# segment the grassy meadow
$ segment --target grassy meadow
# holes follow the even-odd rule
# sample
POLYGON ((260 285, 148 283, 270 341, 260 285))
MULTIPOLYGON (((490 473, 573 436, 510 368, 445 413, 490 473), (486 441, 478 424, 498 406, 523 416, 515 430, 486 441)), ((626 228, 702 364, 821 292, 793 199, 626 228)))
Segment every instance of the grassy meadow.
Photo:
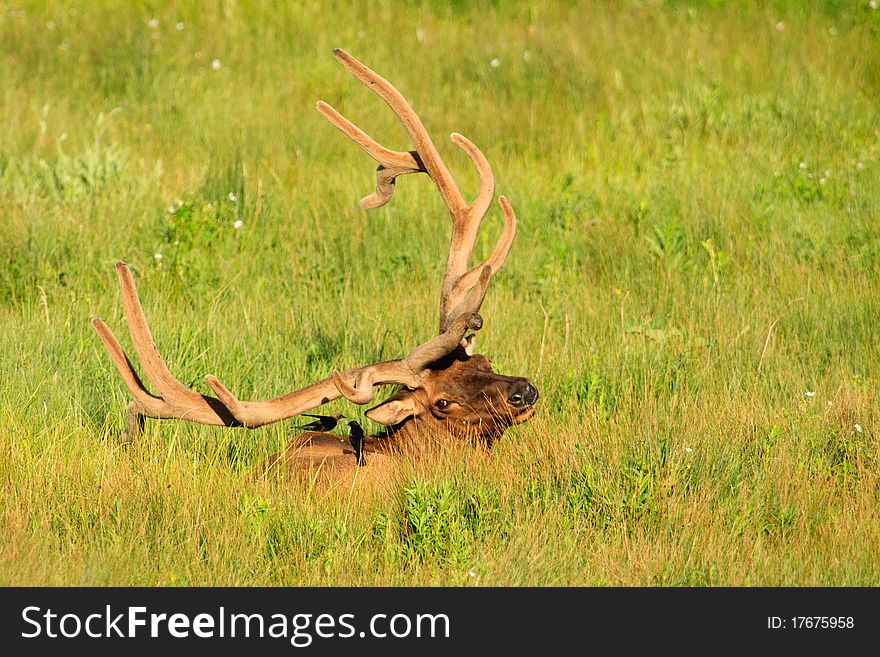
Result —
MULTIPOLYGON (((0 3, 0 585, 880 585, 880 12, 865 2, 406 2, 9 2, 0 3), (394 478, 302 482, 261 475, 258 465, 295 433, 290 421, 251 431, 149 420, 140 443, 121 444, 127 393, 89 322, 100 315, 130 352, 113 263, 131 264, 158 347, 181 382, 207 393, 204 374, 215 374, 243 399, 269 398, 356 364, 397 357, 432 336, 449 231, 446 210, 427 176, 403 177, 391 204, 366 214, 356 201, 374 188, 373 162, 313 109, 322 98, 392 149, 411 146, 390 111, 331 56, 341 46, 394 83, 412 101, 467 196, 476 192, 476 174, 447 134, 460 131, 484 150, 520 221, 511 257, 489 288, 479 346, 500 373, 528 376, 542 393, 538 415, 508 432, 488 456, 466 445, 402 467, 394 478)), ((502 225, 496 204, 478 237, 474 258, 487 255, 502 225)), ((341 401, 326 406, 362 419, 364 409, 341 401)))

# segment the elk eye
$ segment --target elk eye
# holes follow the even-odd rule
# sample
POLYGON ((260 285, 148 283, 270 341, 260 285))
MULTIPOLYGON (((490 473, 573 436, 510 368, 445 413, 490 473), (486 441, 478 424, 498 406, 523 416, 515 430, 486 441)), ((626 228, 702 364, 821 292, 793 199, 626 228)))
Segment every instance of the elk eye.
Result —
POLYGON ((435 402, 435 406, 439 409, 441 410, 445 410, 449 406, 450 402, 444 399, 440 399, 435 402))

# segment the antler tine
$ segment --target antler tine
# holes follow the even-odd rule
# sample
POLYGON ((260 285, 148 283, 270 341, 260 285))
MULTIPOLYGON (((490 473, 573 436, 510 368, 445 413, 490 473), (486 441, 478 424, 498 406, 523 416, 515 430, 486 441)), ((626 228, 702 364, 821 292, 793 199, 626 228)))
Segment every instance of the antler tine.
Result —
POLYGON ((143 385, 132 364, 114 335, 104 321, 96 317, 92 321, 93 325, 112 360, 114 364, 122 376, 125 384, 132 396, 133 402, 152 416, 171 416, 172 410, 161 398, 149 393, 143 385))
MULTIPOLYGON (((410 352, 402 361, 402 365, 407 371, 421 374, 428 366, 452 352, 461 341, 468 330, 479 331, 483 325, 483 319, 473 307, 464 309, 444 332, 410 352)), ((488 276, 483 281, 483 295, 488 281, 488 276)), ((479 301, 473 305, 479 307, 479 301)))
POLYGON ((478 192, 468 209, 469 218, 478 222, 484 217, 490 206, 494 197, 495 185, 494 175, 487 159, 480 149, 464 136, 458 133, 451 133, 451 141, 465 152, 471 160, 478 174, 479 186, 478 192))
POLYGON ((131 272, 123 262, 117 262, 116 267, 121 290, 124 312, 135 350, 150 382, 158 391, 163 399, 170 404, 186 400, 191 391, 178 382, 168 368, 158 351, 145 318, 142 307, 131 272))
POLYGON ((148 380, 158 392, 164 401, 183 414, 192 412, 207 405, 207 398, 180 383, 171 372, 158 351, 145 318, 140 300, 130 271, 124 263, 118 261, 116 265, 121 288, 123 307, 134 347, 148 380))
POLYGON ((477 231, 494 198, 494 176, 486 157, 471 141, 457 133, 452 133, 451 141, 468 155, 478 173, 479 189, 472 203, 467 203, 418 116, 400 92, 386 80, 341 49, 333 49, 335 57, 363 83, 387 103, 397 116, 411 137, 415 151, 393 151, 381 145, 323 101, 318 101, 317 108, 328 120, 362 148, 378 163, 376 192, 361 200, 360 205, 363 209, 378 207, 388 202, 392 196, 396 176, 425 171, 432 178, 452 217, 453 229, 441 291, 440 308, 440 333, 444 332, 458 314, 456 310, 469 290, 477 283, 484 266, 490 266, 490 276, 499 270, 505 259, 515 235, 515 217, 508 201, 500 199, 504 218, 504 229, 495 250, 483 264, 468 270, 477 231))
MULTIPOLYGON (((476 285, 484 271, 488 268, 490 277, 499 271, 505 262, 513 243, 516 232, 516 216, 507 198, 503 195, 498 198, 504 221, 501 235, 492 252, 486 260, 460 276, 455 280, 446 296, 447 307, 452 309, 445 316, 441 316, 441 330, 446 329, 444 320, 456 315, 455 310, 472 288, 476 285)), ((475 310, 480 310, 478 305, 475 310)))
POLYGON ((328 120, 357 144, 375 160, 380 164, 376 172, 377 184, 376 191, 360 200, 359 205, 363 210, 378 208, 390 201, 393 194, 395 181, 398 176, 412 173, 425 172, 424 167, 416 152, 393 151, 380 145, 360 129, 345 118, 329 105, 319 100, 316 107, 328 120))
POLYGON ((141 415, 158 418, 178 418, 200 423, 237 427, 239 423, 219 400, 196 392, 182 385, 171 373, 158 351, 149 330, 130 270, 123 262, 117 262, 116 267, 121 288, 123 305, 132 341, 147 378, 160 395, 153 395, 147 391, 114 335, 102 320, 95 318, 93 324, 114 363, 121 374, 132 396, 135 409, 141 415))
POLYGON ((357 78, 386 102, 399 119, 411 138, 425 170, 435 183, 446 205, 454 216, 466 211, 467 204, 452 176, 439 154, 421 120, 400 92, 389 82, 342 49, 336 48, 332 54, 357 78))

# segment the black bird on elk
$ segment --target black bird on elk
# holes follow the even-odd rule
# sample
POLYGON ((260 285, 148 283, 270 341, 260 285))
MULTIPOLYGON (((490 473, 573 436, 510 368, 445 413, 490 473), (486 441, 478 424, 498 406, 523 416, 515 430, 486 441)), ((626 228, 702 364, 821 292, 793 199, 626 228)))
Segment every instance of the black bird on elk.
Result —
POLYGON ((365 466, 366 462, 364 449, 365 443, 365 435, 363 430, 357 421, 349 421, 349 438, 356 460, 358 466, 365 466))
POLYGON ((303 413, 302 415, 307 417, 316 418, 316 419, 303 425, 298 425, 294 428, 302 430, 320 432, 328 432, 334 429, 340 420, 346 417, 342 414, 324 415, 319 415, 303 413))

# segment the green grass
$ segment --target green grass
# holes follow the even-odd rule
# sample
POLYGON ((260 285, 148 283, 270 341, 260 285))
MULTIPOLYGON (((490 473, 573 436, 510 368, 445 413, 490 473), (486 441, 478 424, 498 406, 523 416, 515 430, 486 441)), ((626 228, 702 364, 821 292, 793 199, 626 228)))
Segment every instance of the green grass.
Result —
MULTIPOLYGON (((461 3, 457 6, 377 1, 366 3, 122 3, 3 3, 0 7, 0 540, 0 584, 195 585, 330 584, 577 585, 880 585, 880 399, 880 38, 880 13, 864 2, 779 2, 461 3), (418 110, 467 195, 477 188, 470 165, 445 136, 457 130, 483 148, 519 217, 519 236, 484 305, 480 348, 502 373, 528 375, 542 392, 540 413, 509 432, 488 457, 465 447, 410 466, 381 485, 298 483, 259 476, 259 463, 291 438, 291 422, 247 432, 151 420, 139 445, 120 445, 127 394, 88 321, 101 315, 129 346, 112 263, 119 258, 132 265, 157 344, 180 380, 205 393, 204 374, 213 373, 246 399, 274 396, 340 368, 401 355, 434 332, 438 289, 449 231, 445 210, 427 177, 406 176, 390 205, 364 215, 355 202, 373 188, 373 163, 313 110, 323 98, 390 147, 409 148, 390 111, 332 59, 333 46, 342 46, 397 85, 418 110)), ((474 257, 485 257, 501 227, 497 209, 487 218, 474 257)), ((337 401, 331 407, 358 415, 364 410, 337 401)))

